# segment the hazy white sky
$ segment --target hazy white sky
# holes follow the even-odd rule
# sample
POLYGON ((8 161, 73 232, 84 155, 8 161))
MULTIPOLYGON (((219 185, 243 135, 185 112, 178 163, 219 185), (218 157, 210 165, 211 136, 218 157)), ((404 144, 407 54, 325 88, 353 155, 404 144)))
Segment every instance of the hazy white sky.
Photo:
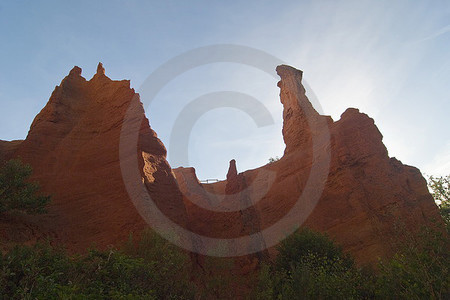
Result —
MULTIPOLYGON (((145 80, 156 68, 175 56, 201 46, 229 43, 253 47, 271 54, 291 65, 304 71, 304 77, 316 94, 324 112, 337 120, 346 108, 354 107, 374 118, 390 154, 404 163, 418 167, 426 174, 444 175, 450 173, 450 140, 448 114, 450 104, 450 1, 322 1, 305 1, 78 1, 74 3, 58 1, 0 1, 0 140, 24 139, 33 119, 45 104, 54 88, 75 64, 83 68, 83 77, 91 78, 99 61, 103 62, 107 75, 113 79, 131 79, 132 86, 138 91, 145 80)), ((236 91, 251 95, 266 106, 276 122, 272 125, 258 128, 250 117, 237 109, 225 108, 209 111, 198 120, 193 129, 189 146, 189 165, 196 167, 199 178, 225 178, 229 159, 236 158, 239 171, 264 165, 270 157, 281 156, 284 149, 281 133, 281 107, 278 96, 277 80, 255 68, 233 63, 217 63, 198 67, 175 78, 169 82, 146 109, 151 124, 168 148, 172 127, 180 111, 194 99, 209 92, 236 91)))

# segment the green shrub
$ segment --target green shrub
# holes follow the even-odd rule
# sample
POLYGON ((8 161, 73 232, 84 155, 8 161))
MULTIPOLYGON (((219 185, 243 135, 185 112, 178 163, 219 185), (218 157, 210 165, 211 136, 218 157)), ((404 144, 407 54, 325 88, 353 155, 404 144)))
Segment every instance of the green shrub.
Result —
POLYGON ((194 286, 191 280, 190 275, 192 268, 189 255, 179 248, 161 237, 149 228, 142 233, 136 245, 131 238, 122 250, 124 254, 134 257, 140 258, 148 264, 148 269, 153 273, 152 286, 159 298, 176 299, 190 299, 194 297, 194 286))
POLYGON ((275 262, 272 266, 263 266, 261 269, 259 282, 256 293, 252 297, 256 299, 358 299, 371 297, 373 292, 370 286, 371 280, 365 280, 371 276, 363 276, 361 271, 354 266, 353 258, 343 253, 341 248, 336 245, 325 235, 304 228, 291 235, 280 244, 278 248, 279 253, 275 262))
POLYGON ((294 265, 289 274, 281 273, 280 288, 280 294, 282 299, 360 299, 372 293, 365 286, 365 282, 360 271, 352 267, 348 267, 347 263, 340 258, 332 259, 318 256, 314 254, 310 254, 301 258, 301 263, 294 265))
POLYGON ((204 257, 202 264, 202 270, 198 270, 197 278, 199 279, 201 290, 199 294, 199 299, 235 299, 237 296, 235 287, 244 285, 245 278, 241 275, 236 274, 234 258, 212 257, 204 257))
POLYGON ((388 299, 450 299, 450 245, 448 235, 435 229, 423 228, 419 234, 407 234, 406 237, 402 242, 399 250, 392 259, 386 262, 380 262, 377 294, 379 298, 388 299))
POLYGON ((38 195, 39 185, 33 182, 29 182, 29 178, 32 174, 32 170, 31 166, 23 164, 20 160, 15 159, 5 162, 4 166, 0 168, 0 213, 11 211, 20 211, 32 214, 37 214, 44 213, 46 205, 49 203, 51 197, 38 195))
POLYGON ((302 258, 306 256, 315 255, 316 257, 325 258, 331 261, 340 260, 345 266, 350 267, 354 264, 353 259, 348 255, 343 253, 342 249, 338 246, 326 235, 311 230, 307 228, 302 228, 287 238, 283 240, 277 248, 279 252, 276 261, 277 269, 288 271, 294 266, 302 262, 302 258))
POLYGON ((47 244, 40 244, 33 246, 18 246, 0 257, 0 299, 53 299, 194 299, 194 289, 188 278, 187 268, 189 265, 184 254, 169 246, 154 234, 147 233, 143 239, 155 241, 155 245, 141 244, 135 249, 136 253, 130 254, 114 249, 110 249, 106 251, 90 250, 86 255, 69 256, 63 250, 53 248, 47 244), (158 253, 158 257, 147 254, 158 253))
POLYGON ((425 228, 419 233, 411 233, 406 230, 402 231, 403 237, 396 246, 398 250, 393 258, 380 262, 377 274, 370 270, 356 268, 349 257, 343 254, 339 247, 335 246, 326 236, 307 230, 302 230, 287 238, 279 247, 279 254, 274 264, 262 266, 259 275, 259 282, 253 294, 251 299, 450 299, 450 276, 449 272, 450 260, 450 248, 448 235, 444 232, 431 228, 425 228))

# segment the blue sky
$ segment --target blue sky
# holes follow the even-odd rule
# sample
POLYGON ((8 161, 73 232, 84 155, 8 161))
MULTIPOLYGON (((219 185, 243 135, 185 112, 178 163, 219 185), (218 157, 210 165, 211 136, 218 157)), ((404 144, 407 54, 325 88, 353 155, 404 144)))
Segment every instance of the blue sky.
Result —
MULTIPOLYGON (((175 56, 202 46, 231 43, 260 49, 303 71, 305 79, 316 94, 324 112, 337 120, 347 107, 356 107, 373 118, 384 137, 390 156, 395 156, 404 163, 418 167, 426 174, 450 174, 450 139, 448 115, 450 108, 450 1, 333 1, 76 1, 0 1, 0 140, 25 139, 32 120, 45 104, 54 88, 74 65, 81 66, 85 78, 91 78, 99 61, 103 62, 107 75, 113 79, 129 79, 137 91, 148 76, 158 67, 175 56)), ((234 63, 216 63, 198 67, 175 78, 165 86, 146 110, 152 126, 168 148, 172 128, 178 115, 189 102, 204 94, 219 91, 238 91, 252 96, 265 105, 273 116, 274 124, 258 128, 250 117, 235 108, 222 108, 209 111, 196 122, 189 141, 189 165, 196 167, 199 178, 225 178, 229 159, 236 158, 239 171, 257 167, 266 163, 269 157, 281 156, 284 149, 281 134, 281 107, 278 96, 277 80, 257 69, 234 63)))

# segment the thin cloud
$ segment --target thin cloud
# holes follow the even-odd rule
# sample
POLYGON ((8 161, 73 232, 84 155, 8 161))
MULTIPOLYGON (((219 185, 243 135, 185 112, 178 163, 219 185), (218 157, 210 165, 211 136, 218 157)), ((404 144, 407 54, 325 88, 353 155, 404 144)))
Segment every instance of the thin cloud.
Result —
POLYGON ((448 33, 450 32, 450 24, 446 26, 437 31, 430 35, 413 43, 414 44, 416 44, 431 40, 448 33))

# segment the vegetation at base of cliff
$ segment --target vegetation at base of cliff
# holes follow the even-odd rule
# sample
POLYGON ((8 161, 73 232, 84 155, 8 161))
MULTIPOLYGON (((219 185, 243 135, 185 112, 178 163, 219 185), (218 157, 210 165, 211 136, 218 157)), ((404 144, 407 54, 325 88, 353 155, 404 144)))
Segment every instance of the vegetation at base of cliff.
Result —
POLYGON ((406 232, 404 240, 400 241, 399 250, 392 259, 386 262, 381 261, 379 265, 380 273, 377 283, 378 286, 377 295, 384 299, 450 299, 450 243, 448 235, 444 232, 425 227, 418 233, 414 234, 406 232))
MULTIPOLYGON (((61 249, 45 244, 38 244, 34 246, 17 246, 0 257, 0 299, 235 299, 235 288, 249 279, 232 273, 234 267, 221 260, 204 258, 203 268, 221 274, 203 273, 198 268, 195 273, 187 254, 148 230, 136 243, 131 239, 120 249, 97 250, 93 249, 82 255, 69 255, 61 249)), ((426 228, 418 235, 409 235, 402 243, 403 247, 390 261, 380 261, 379 272, 357 267, 351 257, 345 253, 325 235, 303 228, 278 245, 279 254, 275 261, 266 263, 261 266, 254 285, 254 290, 248 294, 248 299, 450 299, 450 261, 448 236, 426 228)))
POLYGON ((32 171, 31 166, 24 164, 19 159, 14 159, 5 162, 3 166, 0 169, 0 213, 11 211, 18 211, 33 214, 37 214, 46 213, 45 209, 50 200, 50 196, 45 196, 39 195, 39 184, 29 181, 32 171))
POLYGON ((356 267, 353 259, 331 240, 328 236, 303 228, 282 241, 278 247, 279 253, 275 262, 265 265, 261 269, 259 284, 253 297, 259 299, 357 299, 370 298, 373 294, 373 276, 370 272, 365 273, 356 267))
POLYGON ((279 252, 276 261, 262 266, 259 276, 259 283, 253 294, 253 298, 258 299, 450 299, 450 275, 449 271, 450 261, 450 244, 448 236, 439 231, 425 228, 418 234, 407 234, 395 256, 391 260, 379 262, 379 272, 368 269, 356 267, 351 258, 347 255, 326 236, 322 234, 303 229, 295 233, 282 242, 278 248, 279 252))
POLYGON ((85 255, 70 256, 61 249, 56 249, 47 244, 40 244, 33 246, 18 246, 0 257, 0 298, 7 299, 194 299, 194 288, 189 277, 189 257, 177 248, 153 233, 147 231, 136 245, 131 240, 122 250, 112 249, 101 251, 92 249, 85 255))

